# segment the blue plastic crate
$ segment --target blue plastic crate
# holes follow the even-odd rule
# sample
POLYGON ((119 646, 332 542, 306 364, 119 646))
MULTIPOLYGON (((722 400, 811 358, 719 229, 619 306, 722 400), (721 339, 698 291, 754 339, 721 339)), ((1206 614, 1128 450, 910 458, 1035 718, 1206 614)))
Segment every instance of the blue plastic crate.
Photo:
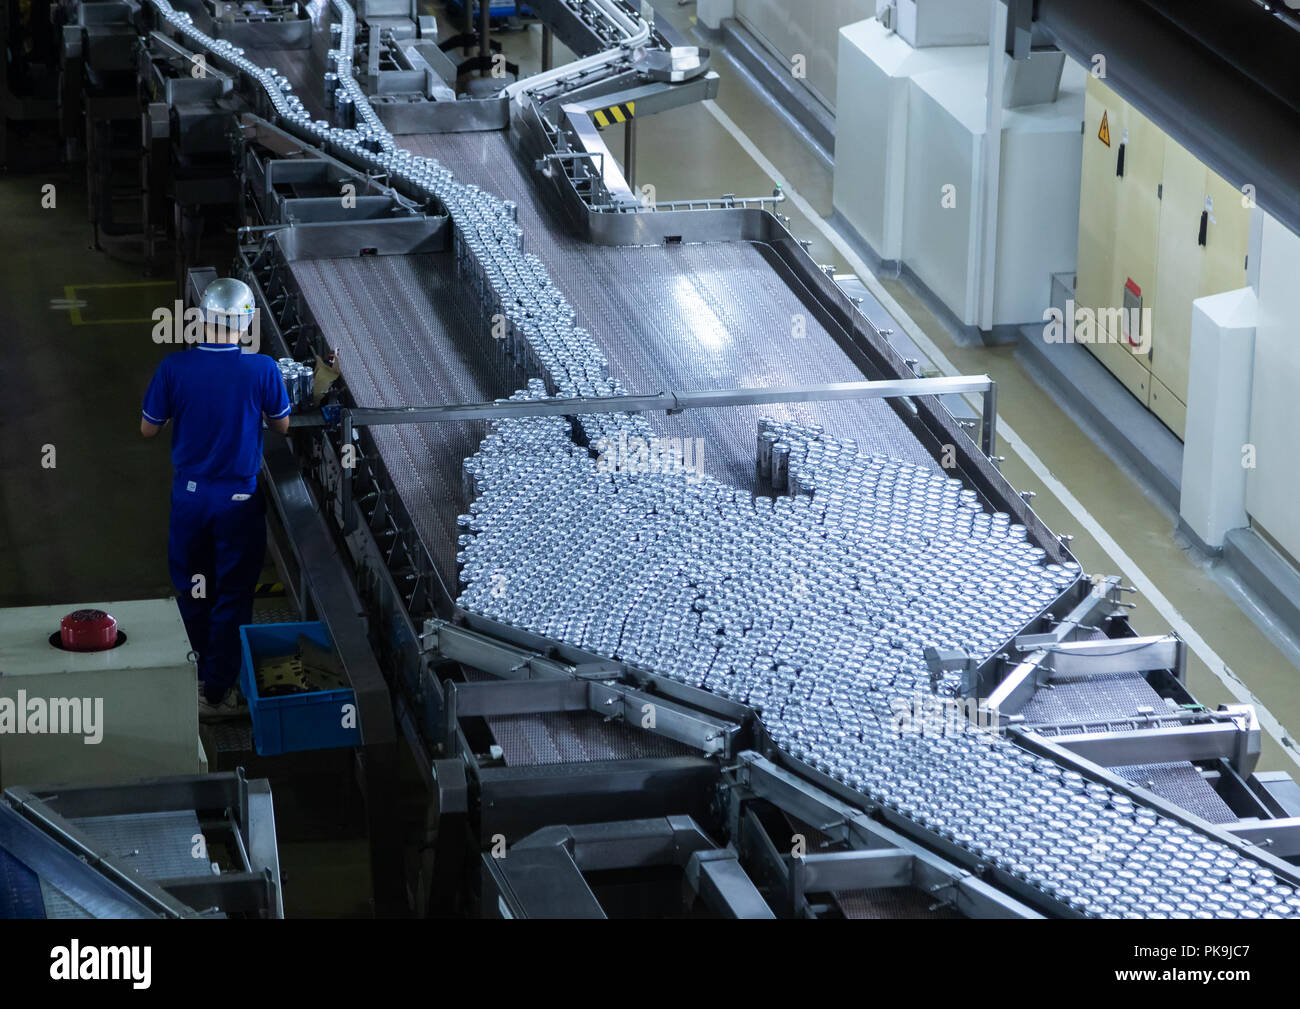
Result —
POLYGON ((300 633, 326 648, 334 648, 325 626, 321 621, 246 625, 240 628, 242 656, 241 687, 249 707, 257 753, 264 756, 290 752, 361 745, 359 727, 344 727, 350 711, 352 725, 358 725, 354 690, 342 689, 266 698, 258 694, 255 674, 255 659, 295 654, 300 633))
MULTIPOLYGON (((521 17, 531 17, 532 13, 527 3, 518 3, 513 0, 491 0, 489 8, 491 17, 495 18, 516 16, 521 17)), ((449 0, 448 7, 453 13, 459 13, 462 9, 462 0, 449 0)), ((471 5, 477 19, 479 9, 478 0, 471 0, 471 5)))

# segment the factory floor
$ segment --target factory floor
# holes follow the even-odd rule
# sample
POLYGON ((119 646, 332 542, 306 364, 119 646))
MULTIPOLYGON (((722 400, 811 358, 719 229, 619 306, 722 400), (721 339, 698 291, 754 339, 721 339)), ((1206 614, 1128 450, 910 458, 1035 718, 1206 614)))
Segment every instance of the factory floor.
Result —
MULTIPOLYGON (((165 440, 145 441, 137 433, 139 401, 151 373, 168 348, 152 342, 150 312, 175 298, 169 269, 151 277, 130 242, 105 240, 103 251, 91 248, 82 174, 60 165, 39 134, 20 134, 10 140, 9 170, 0 176, 0 218, 5 221, 0 278, 0 326, 5 342, 0 381, 0 607, 171 595, 165 560, 169 466, 165 440), (54 185, 55 206, 42 208, 43 186, 54 185)), ((987 373, 997 380, 1003 471, 1017 488, 1036 492, 1035 508, 1052 529, 1076 536, 1071 546, 1088 572, 1117 573, 1136 586, 1134 623, 1144 633, 1178 629, 1188 639, 1190 688, 1207 705, 1232 702, 1248 691, 1288 730, 1300 729, 1300 680, 1293 646, 1278 635, 1268 636, 1227 593, 1213 571, 1174 542, 1174 518, 1037 386, 1008 347, 972 346, 931 313, 923 298, 895 279, 862 279, 907 315, 898 323, 941 355, 955 373, 987 373)), ((636 183, 654 185, 656 198, 767 194, 781 182, 794 235, 810 241, 813 257, 843 273, 867 273, 847 243, 830 228, 832 168, 744 71, 714 44, 712 64, 722 78, 717 101, 639 119, 636 183)), ((365 914, 368 880, 365 843, 357 838, 297 839, 281 843, 290 915, 365 914)), ((503 34, 506 54, 528 68, 537 66, 539 32, 503 34)), ((693 8, 664 0, 659 15, 690 40, 694 29, 693 8)), ((1300 771, 1272 735, 1266 735, 1260 768, 1300 771)), ((611 150, 622 154, 621 126, 606 136, 611 150)))

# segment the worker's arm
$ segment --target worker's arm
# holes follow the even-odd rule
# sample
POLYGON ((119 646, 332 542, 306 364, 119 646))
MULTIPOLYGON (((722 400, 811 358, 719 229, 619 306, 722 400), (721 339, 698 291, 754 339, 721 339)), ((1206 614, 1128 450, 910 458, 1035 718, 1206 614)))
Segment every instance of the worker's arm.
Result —
POLYGON ((168 423, 173 414, 173 400, 171 388, 169 361, 165 358, 155 371, 144 397, 141 410, 140 432, 144 438, 153 438, 168 423))
POLYGON ((288 432, 290 425, 290 416, 286 415, 278 418, 266 418, 267 425, 270 430, 276 433, 283 435, 288 432))

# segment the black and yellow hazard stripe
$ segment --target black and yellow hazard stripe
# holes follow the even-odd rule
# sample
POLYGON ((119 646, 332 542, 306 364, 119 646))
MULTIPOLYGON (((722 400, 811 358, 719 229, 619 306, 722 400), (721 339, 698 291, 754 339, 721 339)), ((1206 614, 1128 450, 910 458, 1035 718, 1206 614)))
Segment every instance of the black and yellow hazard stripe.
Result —
POLYGON ((286 592, 283 584, 278 582, 263 583, 259 583, 255 586, 254 595, 259 598, 285 596, 286 592))
POLYGON ((635 114, 635 101, 629 101, 598 110, 593 113, 593 118, 598 127, 603 128, 618 123, 622 123, 632 119, 635 114))

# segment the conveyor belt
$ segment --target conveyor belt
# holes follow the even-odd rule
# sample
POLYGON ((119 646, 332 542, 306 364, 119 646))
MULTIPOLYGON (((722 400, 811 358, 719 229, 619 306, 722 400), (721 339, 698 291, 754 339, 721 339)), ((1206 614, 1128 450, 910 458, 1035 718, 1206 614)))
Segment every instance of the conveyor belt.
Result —
POLYGON ((196 861, 193 853, 195 838, 202 834, 197 814, 192 809, 73 818, 70 823, 101 853, 110 856, 144 876, 154 880, 197 875, 206 869, 207 861, 196 861))
MULTIPOLYGON (((403 135, 401 146, 444 163, 461 180, 516 203, 525 249, 537 255, 578 312, 577 324, 591 331, 609 360, 610 371, 631 393, 752 386, 760 387, 860 380, 864 375, 777 271, 759 243, 731 242, 699 245, 614 248, 591 245, 570 235, 524 168, 502 132, 403 135)), ((744 487, 752 479, 755 423, 762 414, 803 424, 820 424, 837 435, 854 439, 862 450, 925 465, 936 465, 888 404, 871 402, 802 404, 689 412, 675 418, 651 417, 652 424, 663 436, 703 439, 703 471, 744 487)), ((258 59, 285 75, 313 114, 323 114, 319 100, 323 48, 318 30, 311 50, 257 50, 258 59)), ((367 406, 455 401, 437 394, 448 388, 438 376, 422 389, 414 375, 403 399, 366 401, 367 406)), ((336 284, 355 288, 358 300, 368 300, 362 286, 384 271, 381 265, 352 282, 343 261, 335 268, 322 268, 336 284)), ((442 300, 447 288, 440 280, 427 288, 442 300)), ((327 327, 334 313, 315 311, 318 322, 327 327)), ((364 347, 364 338, 356 337, 354 351, 364 347)), ((390 384, 384 394, 398 393, 390 384)))
POLYGON ((0 847, 0 918, 11 919, 37 919, 47 917, 42 882, 36 874, 22 862, 4 849, 0 847))
POLYGON ((321 96, 320 82, 325 72, 324 52, 318 44, 311 49, 295 50, 253 50, 255 57, 262 65, 276 70, 289 81, 308 109, 314 116, 325 117, 326 111, 321 96))
POLYGON ((313 115, 324 116, 325 110, 322 99, 326 54, 330 47, 326 17, 328 0, 311 0, 302 8, 312 21, 311 45, 307 48, 282 50, 274 48, 246 47, 246 55, 261 66, 274 69, 285 77, 313 115))
MULTIPOLYGON (((808 317, 808 338, 797 341, 763 329, 762 317, 778 317, 783 308, 762 312, 763 298, 778 304, 795 298, 752 246, 711 244, 674 250, 612 249, 606 253, 655 256, 660 273, 649 275, 629 270, 618 297, 640 305, 606 341, 604 321, 590 327, 610 359, 612 372, 633 390, 704 388, 861 379, 861 374, 816 321, 808 317), (654 292, 676 283, 690 289, 694 303, 654 299, 654 292), (703 304, 727 324, 691 325, 703 304), (772 367, 762 367, 764 340, 771 346, 772 367), (642 343, 636 338, 638 324, 648 334, 642 343)), ((343 378, 360 406, 392 406, 484 401, 512 392, 482 336, 478 310, 456 278, 448 255, 297 261, 292 272, 329 344, 340 349, 343 378)), ((754 471, 756 418, 762 413, 825 425, 829 431, 856 439, 863 450, 933 465, 933 461, 894 412, 882 403, 830 403, 696 411, 674 418, 651 418, 663 435, 702 438, 702 470, 732 484, 750 486, 754 471)), ((476 451, 486 426, 466 423, 373 428, 373 436, 420 536, 450 586, 454 583, 455 532, 452 520, 468 506, 461 489, 461 461, 476 451)), ((579 307, 607 283, 581 283, 574 277, 572 292, 579 307)))
MULTIPOLYGON (((578 324, 591 331, 609 360, 611 372, 631 393, 752 386, 761 387, 861 380, 863 374, 777 271, 759 243, 731 242, 677 246, 603 247, 584 242, 567 233, 519 162, 503 133, 403 136, 403 146, 442 162, 460 179, 516 203, 526 249, 537 255, 578 312, 578 324)), ((842 437, 854 438, 862 450, 925 465, 935 464, 887 403, 809 404, 696 412, 672 419, 651 418, 663 435, 704 438, 706 473, 746 487, 753 473, 753 433, 760 414, 804 424, 820 424, 842 437)))
POLYGON ((603 719, 595 713, 554 712, 537 715, 498 716, 487 719, 494 736, 503 749, 503 760, 509 766, 526 766, 613 760, 637 759, 692 755, 694 751, 663 736, 635 730, 603 719))
POLYGON ((1138 673, 1115 673, 1103 675, 1056 676, 1052 679, 1050 689, 1039 689, 1021 711, 1027 724, 1049 726, 1083 723, 1091 727, 1132 720, 1144 708, 1157 715, 1169 710, 1171 724, 1176 720, 1163 699, 1138 673))
POLYGON ((953 919, 963 917, 959 912, 931 896, 911 887, 894 887, 835 892, 832 896, 846 919, 953 919))
POLYGON ((1144 788, 1212 823, 1228 824, 1237 822, 1237 817, 1194 765, 1187 762, 1111 768, 1115 774, 1144 788))
MULTIPOLYGON (((300 261, 293 264, 293 274, 331 346, 338 348, 342 375, 359 406, 389 406, 452 402, 479 402, 510 394, 479 331, 483 326, 447 256, 419 256, 300 261)), ((476 423, 389 426, 372 428, 376 444, 420 536, 449 588, 455 586, 455 517, 469 506, 462 489, 461 464, 477 449, 487 425, 476 423)))
MULTIPOLYGON (((1053 678, 1050 689, 1039 689, 1021 711, 1027 725, 1046 735, 1068 735, 1074 732, 1135 725, 1144 709, 1154 714, 1169 713, 1171 718, 1140 722, 1147 727, 1174 725, 1179 722, 1164 700, 1139 673, 1116 673, 1097 676, 1058 676, 1053 678)), ((1234 822, 1236 818, 1224 801, 1191 762, 1180 762, 1142 767, 1114 768, 1116 773, 1143 786, 1212 823, 1234 822)))
MULTIPOLYGON (((899 886, 832 891, 830 897, 846 919, 961 919, 962 915, 945 902, 912 886, 899 886)), ((804 835, 811 850, 821 850, 833 844, 833 839, 813 825, 790 819, 790 833, 804 835)))
MULTIPOLYGON (((665 736, 641 730, 620 721, 607 720, 594 712, 574 711, 522 715, 486 716, 485 720, 496 742, 502 747, 502 762, 511 767, 682 756, 695 754, 692 749, 665 736)), ((471 682, 491 682, 497 678, 470 668, 465 672, 471 682)))

